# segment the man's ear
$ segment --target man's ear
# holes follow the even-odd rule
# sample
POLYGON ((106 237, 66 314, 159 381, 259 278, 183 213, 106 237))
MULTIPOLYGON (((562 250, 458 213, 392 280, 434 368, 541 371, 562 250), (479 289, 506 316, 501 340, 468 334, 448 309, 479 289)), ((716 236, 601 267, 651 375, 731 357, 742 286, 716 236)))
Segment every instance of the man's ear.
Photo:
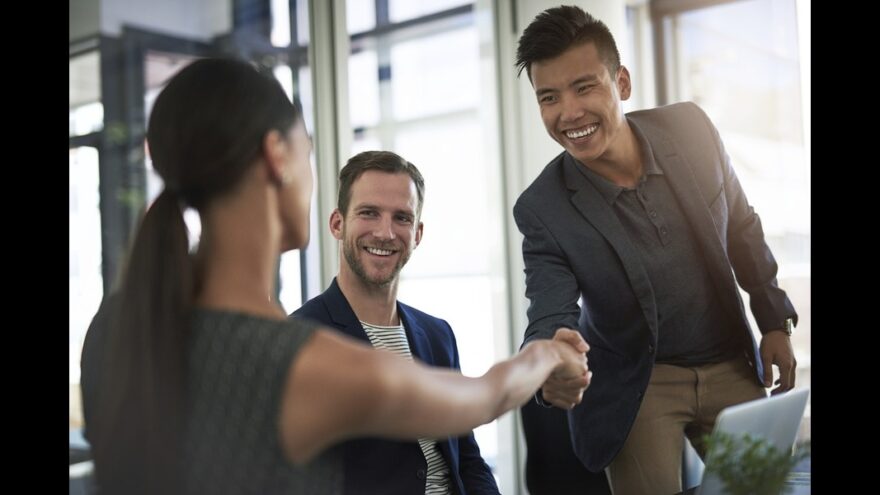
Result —
POLYGON ((421 241, 423 233, 423 229, 424 225, 423 222, 419 221, 416 231, 415 236, 415 248, 416 246, 417 248, 421 241))
POLYGON ((628 100, 631 95, 632 88, 631 83, 631 77, 626 67, 621 65, 618 70, 616 80, 617 87, 620 95, 620 100, 628 100))
POLYGON ((331 214, 329 221, 329 226, 331 234, 338 240, 342 240, 344 223, 344 217, 337 207, 331 214))

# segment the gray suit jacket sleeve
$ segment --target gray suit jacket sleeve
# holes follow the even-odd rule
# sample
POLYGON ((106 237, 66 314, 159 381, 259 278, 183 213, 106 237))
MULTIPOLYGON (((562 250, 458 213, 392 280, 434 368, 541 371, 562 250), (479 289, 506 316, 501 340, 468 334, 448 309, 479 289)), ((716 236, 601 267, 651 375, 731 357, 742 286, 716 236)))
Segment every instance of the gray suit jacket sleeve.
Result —
POLYGON ((531 302, 528 311, 529 326, 526 331, 523 344, 537 338, 552 338, 557 328, 562 327, 577 329, 580 310, 577 303, 580 294, 574 271, 558 243, 540 217, 531 210, 528 205, 518 202, 514 208, 514 217, 518 227, 524 237, 522 249, 526 276, 526 295, 531 302))
POLYGON ((778 269, 777 263, 765 240, 763 229, 758 215, 750 204, 731 164, 723 143, 716 128, 702 109, 695 105, 691 105, 705 121, 707 127, 711 130, 720 160, 724 178, 722 194, 710 204, 710 209, 723 207, 725 202, 728 211, 726 232, 728 255, 738 283, 749 295, 750 308, 762 333, 779 328, 786 317, 792 317, 797 323, 797 314, 784 291, 778 287, 776 277, 778 269))

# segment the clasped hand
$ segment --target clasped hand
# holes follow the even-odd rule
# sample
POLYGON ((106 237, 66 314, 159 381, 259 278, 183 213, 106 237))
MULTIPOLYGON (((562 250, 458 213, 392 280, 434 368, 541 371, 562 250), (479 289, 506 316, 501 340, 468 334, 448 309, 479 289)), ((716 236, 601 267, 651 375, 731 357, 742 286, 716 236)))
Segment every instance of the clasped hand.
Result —
POLYGON ((579 332, 564 327, 558 329, 552 339, 562 359, 562 363, 557 366, 542 386, 542 393, 545 401, 557 407, 564 409, 571 409, 581 402, 583 393, 590 384, 592 373, 589 369, 586 354, 590 349, 579 332))

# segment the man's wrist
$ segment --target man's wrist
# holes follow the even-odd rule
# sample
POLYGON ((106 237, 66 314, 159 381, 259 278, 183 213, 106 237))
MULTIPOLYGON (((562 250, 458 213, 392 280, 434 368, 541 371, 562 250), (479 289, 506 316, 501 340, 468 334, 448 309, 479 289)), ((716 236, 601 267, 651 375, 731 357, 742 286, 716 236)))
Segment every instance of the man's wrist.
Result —
POLYGON ((545 408, 550 408, 554 406, 545 400, 542 393, 542 388, 539 388, 535 394, 535 397, 536 403, 545 408))
POLYGON ((783 331, 790 337, 792 334, 794 326, 794 322, 793 318, 789 317, 784 320, 783 325, 783 331))
POLYGON ((789 317, 784 320, 780 325, 773 327, 769 329, 765 333, 772 331, 776 331, 784 333, 789 337, 792 335, 794 326, 794 319, 789 317))

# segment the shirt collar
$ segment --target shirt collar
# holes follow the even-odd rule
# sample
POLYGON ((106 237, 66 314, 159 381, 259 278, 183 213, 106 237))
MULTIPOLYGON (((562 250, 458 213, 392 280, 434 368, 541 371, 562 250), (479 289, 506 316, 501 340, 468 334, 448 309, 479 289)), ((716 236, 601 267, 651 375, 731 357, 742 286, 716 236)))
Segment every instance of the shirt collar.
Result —
MULTIPOLYGON (((626 188, 613 183, 579 162, 575 161, 577 167, 594 186, 599 192, 609 205, 613 205, 619 196, 626 188)), ((647 181, 647 177, 651 175, 665 175, 654 159, 654 157, 650 143, 645 137, 641 131, 632 121, 628 119, 630 126, 634 133, 638 142, 642 155, 643 173, 639 181, 639 185, 643 184, 647 181)))

